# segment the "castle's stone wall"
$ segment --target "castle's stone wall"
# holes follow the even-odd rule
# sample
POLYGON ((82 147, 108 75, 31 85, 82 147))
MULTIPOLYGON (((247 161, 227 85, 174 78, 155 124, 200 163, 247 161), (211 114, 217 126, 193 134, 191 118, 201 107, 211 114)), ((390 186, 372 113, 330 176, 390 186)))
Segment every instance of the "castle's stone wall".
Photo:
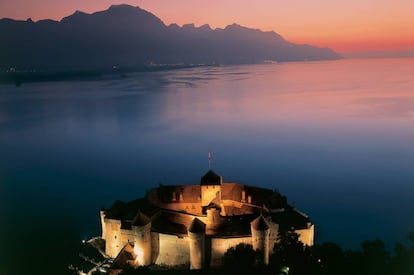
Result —
MULTIPOLYGON (((151 228, 145 228, 148 230, 129 230, 121 229, 121 224, 118 220, 105 219, 106 254, 111 257, 115 258, 120 251, 128 242, 132 242, 139 246, 142 252, 142 258, 143 264, 155 263, 161 265, 175 266, 184 265, 190 265, 190 238, 187 236, 181 236, 158 233, 147 231, 151 228)), ((253 238, 250 236, 229 238, 211 238, 208 246, 203 244, 205 253, 212 253, 199 258, 200 262, 196 264, 193 268, 199 268, 202 266, 220 267, 223 263, 223 256, 228 249, 242 243, 250 244, 257 248, 253 240, 257 234, 254 234, 253 238), (205 263, 203 258, 209 259, 209 263, 205 263)), ((269 223, 269 230, 264 234, 268 235, 268 241, 266 241, 267 253, 272 254, 274 245, 277 241, 278 228, 278 224, 269 223)), ((311 246, 314 241, 314 225, 310 225, 309 229, 298 230, 294 231, 299 234, 299 239, 305 244, 311 246)), ((183 215, 180 219, 188 219, 190 220, 188 216, 183 215)), ((208 217, 203 217, 206 222, 208 217)))
POLYGON ((202 206, 206 206, 210 204, 210 202, 214 200, 219 201, 221 201, 221 186, 219 185, 205 185, 201 186, 201 204, 202 206))
POLYGON ((105 213, 104 211, 100 211, 100 220, 102 228, 102 232, 101 236, 104 240, 106 236, 106 228, 105 217, 105 213))
POLYGON ((279 226, 279 225, 274 223, 270 221, 269 223, 268 221, 269 229, 269 254, 271 255, 273 252, 274 246, 278 240, 279 226))
POLYGON ((203 233, 196 233, 188 232, 189 236, 190 256, 190 269, 203 269, 205 266, 205 255, 206 251, 205 246, 205 234, 203 233))
POLYGON ((219 267, 223 265, 223 257, 225 253, 229 248, 234 247, 239 244, 241 243, 252 244, 252 239, 249 235, 245 237, 231 238, 211 238, 211 252, 210 267, 219 267))
MULTIPOLYGON (((150 218, 154 223, 160 221, 165 223, 165 233, 152 232, 151 223, 141 226, 132 226, 132 230, 121 229, 121 221, 105 218, 105 212, 101 210, 102 238, 106 240, 106 254, 114 259, 128 242, 133 243, 138 262, 143 265, 155 264, 171 266, 177 266, 184 265, 194 269, 199 269, 205 267, 220 267, 223 263, 223 256, 229 248, 234 247, 241 243, 249 244, 264 251, 264 263, 268 262, 268 256, 273 253, 273 248, 278 239, 279 225, 272 222, 270 217, 265 218, 268 228, 254 227, 265 231, 252 232, 252 236, 238 236, 238 234, 249 234, 245 228, 239 231, 235 229, 235 236, 225 237, 218 231, 226 220, 226 216, 258 214, 263 210, 268 211, 263 204, 252 204, 252 197, 244 190, 244 186, 237 184, 231 184, 227 189, 220 185, 201 185, 199 190, 196 185, 185 188, 178 186, 168 190, 159 197, 156 188, 146 195, 150 203, 162 210, 150 218), (185 226, 188 230, 195 217, 205 224, 205 230, 201 236, 196 231, 185 234, 185 226), (212 207, 208 207, 207 211, 202 213, 203 206, 209 205, 213 201, 220 207, 221 211, 212 207), (222 192, 226 199, 221 201, 222 192)), ((305 244, 310 246, 314 245, 314 226, 309 222, 307 229, 295 230, 299 235, 299 239, 305 244)), ((155 226, 154 230, 161 230, 155 226)))
POLYGON ((269 235, 270 231, 269 229, 261 231, 252 229, 252 245, 254 250, 259 250, 263 261, 263 263, 267 265, 269 262, 269 235))
POLYGON ((139 265, 151 265, 152 253, 151 255, 152 250, 151 227, 151 222, 146 225, 142 226, 132 226, 132 231, 128 232, 128 242, 130 241, 129 236, 132 235, 134 244, 134 249, 137 254, 138 262, 139 265))
POLYGON ((189 239, 187 236, 183 237, 179 237, 175 235, 160 234, 158 236, 159 251, 155 263, 161 265, 177 266, 178 265, 189 265, 190 260, 190 256, 189 239))
POLYGON ((314 224, 310 225, 308 229, 296 230, 295 232, 299 234, 299 240, 304 244, 309 246, 313 246, 314 244, 314 224))
POLYGON ((113 258, 115 258, 123 246, 123 238, 121 232, 121 222, 118 220, 106 219, 104 220, 105 228, 105 236, 106 244, 105 251, 107 255, 113 258))
POLYGON ((195 215, 200 215, 202 214, 201 209, 201 203, 197 202, 185 203, 187 202, 173 202, 169 203, 158 203, 158 206, 162 208, 171 210, 175 211, 179 211, 190 214, 195 215))
POLYGON ((151 254, 151 263, 156 263, 159 255, 159 247, 160 249, 159 237, 160 233, 155 232, 151 232, 151 249, 152 247, 151 254))

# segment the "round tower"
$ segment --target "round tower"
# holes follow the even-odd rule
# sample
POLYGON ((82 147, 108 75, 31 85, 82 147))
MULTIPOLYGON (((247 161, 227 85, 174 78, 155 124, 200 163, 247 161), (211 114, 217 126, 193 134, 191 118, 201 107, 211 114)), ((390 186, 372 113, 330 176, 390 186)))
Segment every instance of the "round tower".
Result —
POLYGON ((143 266, 151 264, 151 255, 152 251, 151 246, 151 222, 149 218, 142 213, 143 212, 138 211, 132 222, 132 230, 134 233, 134 251, 137 256, 136 260, 138 265, 143 266))
POLYGON ((190 269, 200 269, 204 268, 205 264, 205 235, 206 225, 201 221, 197 218, 194 218, 188 229, 188 234, 190 242, 189 241, 190 249, 190 269))
POLYGON ((206 234, 208 235, 214 235, 222 222, 222 220, 220 217, 221 207, 213 203, 209 203, 211 204, 205 208, 207 219, 205 220, 206 224, 206 234))
POLYGON ((269 242, 270 228, 267 222, 264 217, 261 215, 251 222, 251 226, 252 240, 253 249, 256 250, 260 251, 262 258, 264 264, 267 265, 269 264, 269 242))

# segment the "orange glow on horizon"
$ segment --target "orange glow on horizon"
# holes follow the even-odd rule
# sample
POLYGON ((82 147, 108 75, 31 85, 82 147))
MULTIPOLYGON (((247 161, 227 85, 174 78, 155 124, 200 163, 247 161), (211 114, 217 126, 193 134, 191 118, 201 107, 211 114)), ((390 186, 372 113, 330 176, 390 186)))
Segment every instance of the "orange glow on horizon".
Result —
POLYGON ((340 53, 362 52, 367 51, 410 51, 414 50, 414 35, 412 39, 394 38, 372 37, 353 37, 349 38, 345 37, 331 38, 315 38, 312 43, 308 43, 309 39, 303 39, 297 38, 287 39, 293 42, 299 44, 310 44, 321 47, 327 47, 332 49, 340 53))

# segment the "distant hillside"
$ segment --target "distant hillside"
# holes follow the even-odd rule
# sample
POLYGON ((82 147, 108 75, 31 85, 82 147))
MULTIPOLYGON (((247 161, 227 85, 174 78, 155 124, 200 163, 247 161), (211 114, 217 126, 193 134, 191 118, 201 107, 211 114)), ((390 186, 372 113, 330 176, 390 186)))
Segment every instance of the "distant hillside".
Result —
POLYGON ((179 64, 183 65, 200 64, 241 64, 262 62, 266 60, 283 61, 318 60, 329 60, 342 58, 329 48, 320 48, 308 45, 298 45, 288 42, 275 32, 263 32, 259 30, 251 29, 234 24, 222 29, 211 29, 207 24, 198 28, 193 25, 185 25, 181 27, 174 24, 167 27, 159 18, 141 8, 125 5, 112 6, 107 10, 89 14, 78 11, 60 21, 42 20, 35 22, 29 19, 25 21, 19 21, 11 19, 0 19, 0 68, 31 68, 39 70, 64 71, 80 71, 109 69, 114 67, 131 69, 158 64, 179 64))

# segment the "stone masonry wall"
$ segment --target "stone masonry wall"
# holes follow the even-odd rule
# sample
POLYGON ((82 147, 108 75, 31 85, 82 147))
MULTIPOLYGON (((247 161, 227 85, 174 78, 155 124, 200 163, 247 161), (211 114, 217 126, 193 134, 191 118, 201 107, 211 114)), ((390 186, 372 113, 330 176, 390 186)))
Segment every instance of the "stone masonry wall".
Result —
POLYGON ((175 235, 170 235, 158 233, 158 237, 159 247, 158 251, 158 255, 156 258, 155 263, 159 265, 167 265, 171 266, 184 265, 189 265, 190 260, 189 237, 179 237, 175 235))

